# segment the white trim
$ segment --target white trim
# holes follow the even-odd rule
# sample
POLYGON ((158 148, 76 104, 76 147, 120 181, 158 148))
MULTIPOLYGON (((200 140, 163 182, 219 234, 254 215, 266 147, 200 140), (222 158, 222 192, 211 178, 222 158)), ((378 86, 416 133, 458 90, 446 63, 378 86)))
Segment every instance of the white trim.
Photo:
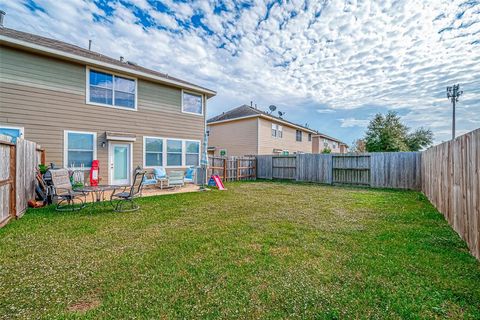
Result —
POLYGON ((143 136, 143 167, 147 169, 151 169, 159 166, 146 166, 146 139, 148 138, 155 139, 159 139, 163 140, 162 147, 162 162, 161 166, 165 168, 184 168, 188 167, 186 164, 186 141, 197 142, 199 145, 199 158, 197 166, 200 166, 202 146, 201 140, 195 139, 187 139, 166 137, 152 136, 143 136), (167 158, 168 154, 167 149, 168 140, 181 141, 182 143, 182 153, 181 151, 182 158, 180 166, 167 166, 167 158))
POLYGON ((182 89, 181 92, 181 109, 182 113, 191 114, 198 116, 203 116, 205 112, 204 109, 205 109, 204 96, 205 95, 201 94, 195 92, 182 89), (200 96, 201 98, 202 108, 201 106, 202 113, 197 113, 186 111, 184 111, 183 99, 184 93, 191 94, 191 95, 200 96))
POLYGON ((119 66, 114 64, 93 59, 51 48, 31 43, 26 41, 20 40, 3 35, 0 35, 0 42, 5 42, 18 47, 28 48, 33 51, 39 51, 51 55, 64 58, 67 60, 84 63, 90 65, 108 68, 114 70, 131 74, 158 82, 175 86, 181 88, 185 88, 212 96, 216 95, 215 91, 200 87, 196 85, 186 83, 172 79, 153 75, 148 73, 119 66))
POLYGON ((130 169, 128 173, 128 185, 131 185, 133 176, 133 143, 131 142, 109 141, 108 142, 107 166, 108 174, 108 182, 111 186, 112 185, 113 177, 113 168, 110 167, 111 156, 112 156, 111 152, 111 147, 113 144, 122 145, 128 145, 130 146, 129 151, 130 149, 130 169))
POLYGON ((0 124, 0 128, 9 129, 19 130, 20 132, 20 138, 24 139, 24 127, 20 127, 7 125, 0 124))
POLYGON ((240 117, 229 119, 216 121, 208 122, 207 120, 207 125, 212 125, 219 124, 227 122, 231 122, 239 120, 247 119, 252 118, 259 118, 260 116, 260 114, 255 114, 257 115, 252 115, 240 117))
POLYGON ((86 95, 85 100, 86 104, 112 108, 125 110, 132 111, 138 111, 138 79, 134 77, 128 76, 110 71, 97 68, 93 68, 89 66, 86 66, 86 95), (112 105, 94 102, 90 102, 90 72, 91 70, 100 72, 112 75, 112 105), (115 103, 115 76, 132 80, 135 82, 135 95, 134 108, 130 108, 121 106, 117 106, 113 103, 115 103))
MULTIPOLYGON (((94 139, 93 144, 93 159, 91 160, 97 160, 97 133, 95 132, 78 131, 72 130, 64 130, 64 138, 63 167, 69 169, 73 169, 78 170, 82 168, 78 167, 71 167, 71 168, 67 166, 68 162, 68 133, 72 133, 87 134, 93 135, 94 139)), ((92 168, 90 167, 85 167, 82 169, 86 169, 87 170, 92 168)))

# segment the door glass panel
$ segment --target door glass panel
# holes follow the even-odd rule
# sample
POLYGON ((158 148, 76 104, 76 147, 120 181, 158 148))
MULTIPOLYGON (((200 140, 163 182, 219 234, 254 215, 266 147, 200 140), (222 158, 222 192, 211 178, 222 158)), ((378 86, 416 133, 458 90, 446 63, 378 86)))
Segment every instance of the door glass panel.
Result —
POLYGON ((124 146, 114 146, 114 179, 119 180, 124 180, 128 179, 128 147, 124 146))

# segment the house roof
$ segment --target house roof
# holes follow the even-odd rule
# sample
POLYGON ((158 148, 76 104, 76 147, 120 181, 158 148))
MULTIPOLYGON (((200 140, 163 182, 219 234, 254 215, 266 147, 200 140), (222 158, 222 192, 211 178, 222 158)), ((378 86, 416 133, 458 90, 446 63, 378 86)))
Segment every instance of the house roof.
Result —
POLYGON ((294 127, 299 128, 311 133, 315 136, 319 136, 347 145, 340 140, 319 132, 313 129, 294 123, 274 115, 270 114, 266 112, 247 105, 242 105, 218 115, 207 120, 207 124, 214 124, 220 122, 224 122, 246 118, 257 117, 269 118, 269 119, 278 121, 294 127))
POLYGON ((261 110, 255 108, 251 106, 246 105, 242 105, 238 107, 225 112, 217 116, 211 118, 206 122, 209 124, 228 121, 237 119, 253 117, 261 117, 266 118, 280 122, 285 124, 291 126, 302 129, 313 134, 318 133, 312 129, 289 121, 261 110))
POLYGON ((132 74, 136 76, 167 84, 200 92, 205 94, 209 97, 216 95, 215 91, 157 71, 140 66, 131 62, 121 61, 96 52, 81 47, 57 40, 3 27, 0 27, 0 44, 7 45, 64 59, 98 66, 132 74))

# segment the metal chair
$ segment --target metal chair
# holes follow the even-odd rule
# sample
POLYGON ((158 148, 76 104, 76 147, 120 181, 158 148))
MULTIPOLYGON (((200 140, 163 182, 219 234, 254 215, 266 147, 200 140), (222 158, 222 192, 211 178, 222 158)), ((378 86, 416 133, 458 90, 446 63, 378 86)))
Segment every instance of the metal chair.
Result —
POLYGON ((140 196, 144 183, 145 172, 144 171, 140 172, 136 172, 134 178, 133 185, 124 187, 122 191, 118 192, 114 189, 110 198, 110 202, 116 212, 130 212, 138 210, 140 208, 135 201, 136 198, 140 196))
POLYGON ((69 173, 67 169, 50 169, 51 179, 51 192, 53 196, 57 203, 56 210, 59 211, 75 211, 83 209, 85 207, 86 199, 86 193, 78 191, 74 191, 71 184, 70 177, 69 173))

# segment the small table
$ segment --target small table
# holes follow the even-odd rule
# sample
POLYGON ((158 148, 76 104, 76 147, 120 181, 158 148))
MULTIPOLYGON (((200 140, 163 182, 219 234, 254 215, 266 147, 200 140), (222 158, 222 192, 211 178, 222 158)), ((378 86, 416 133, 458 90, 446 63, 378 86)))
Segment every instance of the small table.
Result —
POLYGON ((105 191, 112 191, 121 187, 122 186, 114 185, 100 185, 96 186, 82 186, 84 187, 74 189, 74 191, 77 191, 86 193, 90 193, 92 197, 92 208, 98 203, 104 201, 105 199, 105 191))

